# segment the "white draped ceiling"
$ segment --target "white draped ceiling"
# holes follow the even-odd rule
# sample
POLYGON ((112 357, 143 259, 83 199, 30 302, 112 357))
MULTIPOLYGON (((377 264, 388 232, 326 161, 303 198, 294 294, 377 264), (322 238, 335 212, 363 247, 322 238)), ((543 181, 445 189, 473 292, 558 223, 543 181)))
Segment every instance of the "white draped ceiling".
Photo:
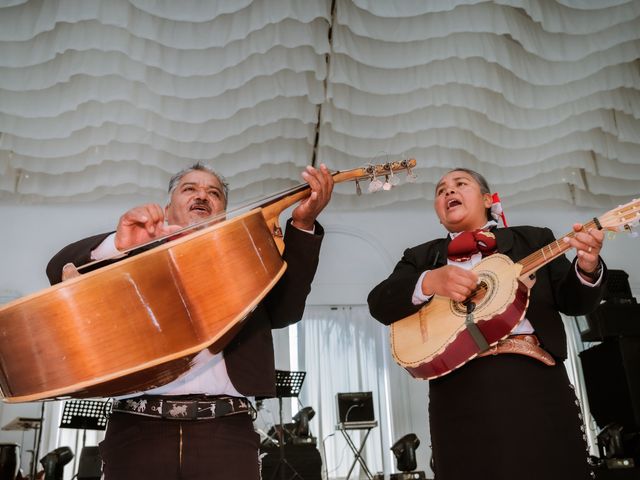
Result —
MULTIPOLYGON (((510 206, 542 198, 599 208, 625 202, 640 192, 640 0, 398 0, 179 0, 0 0, 0 200, 6 202, 74 202, 100 199, 122 194, 162 196, 170 174, 198 160, 210 163, 229 179, 233 205, 298 184, 303 166, 323 162, 335 170, 409 157, 418 159, 418 182, 402 184, 387 194, 368 197, 367 207, 433 196, 434 182, 452 166, 465 166, 482 172, 510 206)), ((364 207, 352 188, 339 188, 334 198, 334 208, 364 207)))

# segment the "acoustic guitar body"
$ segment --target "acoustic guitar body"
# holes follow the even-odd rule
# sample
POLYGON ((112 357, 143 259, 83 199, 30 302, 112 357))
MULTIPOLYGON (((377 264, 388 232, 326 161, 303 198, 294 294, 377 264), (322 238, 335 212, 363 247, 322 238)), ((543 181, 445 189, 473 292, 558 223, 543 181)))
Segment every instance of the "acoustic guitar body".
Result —
MULTIPOLYGON (((416 378, 431 379, 447 374, 475 357, 481 351, 465 326, 467 308, 463 304, 437 295, 415 314, 395 322, 391 326, 391 338, 392 354, 395 360, 416 378)), ((476 305, 473 313, 474 321, 489 344, 493 345, 510 333, 523 317, 528 304, 529 290, 518 278, 521 272, 522 266, 511 261, 506 255, 494 254, 485 258, 472 269, 479 276, 480 287, 471 299, 476 305)))
POLYGON ((64 397, 102 397, 134 392, 168 383, 189 367, 195 354, 206 348, 216 352, 221 350, 242 325, 243 321, 282 276, 286 267, 260 209, 256 209, 235 218, 208 227, 140 254, 77 277, 0 307, 0 390, 6 401, 21 402, 64 397))

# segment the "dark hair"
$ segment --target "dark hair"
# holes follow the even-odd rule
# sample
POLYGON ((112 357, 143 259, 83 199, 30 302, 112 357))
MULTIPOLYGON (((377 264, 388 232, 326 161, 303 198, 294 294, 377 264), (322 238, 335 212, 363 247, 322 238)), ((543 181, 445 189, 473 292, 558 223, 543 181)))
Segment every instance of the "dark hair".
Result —
POLYGON ((218 173, 212 168, 204 164, 198 162, 174 174, 169 181, 168 188, 168 192, 170 196, 177 187, 181 179, 187 174, 193 171, 204 171, 209 173, 218 179, 223 189, 224 199, 224 206, 226 209, 228 198, 229 186, 224 177, 218 173))
MULTIPOLYGON (((491 194, 491 190, 487 181, 484 176, 477 172, 473 170, 465 168, 454 168, 446 172, 443 177, 451 173, 458 171, 464 172, 471 176, 478 184, 480 188, 482 194, 491 194)), ((493 220, 493 216, 491 214, 491 210, 489 207, 486 211, 486 216, 488 220, 493 220)))

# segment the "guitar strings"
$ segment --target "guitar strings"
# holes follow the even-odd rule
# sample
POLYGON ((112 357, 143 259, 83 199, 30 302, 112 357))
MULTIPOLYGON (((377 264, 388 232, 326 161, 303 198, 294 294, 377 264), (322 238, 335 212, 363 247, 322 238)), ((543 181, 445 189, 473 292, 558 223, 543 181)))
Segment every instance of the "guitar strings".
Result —
MULTIPOLYGON (((123 251, 117 255, 112 257, 100 260, 89 262, 75 268, 79 271, 98 264, 104 263, 147 250, 174 238, 195 231, 205 228, 228 218, 250 211, 259 207, 266 207, 283 198, 302 191, 310 187, 308 183, 302 183, 284 190, 277 192, 271 194, 249 202, 224 212, 214 215, 194 224, 186 226, 170 234, 159 237, 145 243, 123 251)), ((378 176, 385 172, 376 173, 375 166, 371 174, 361 167, 344 171, 336 170, 330 174, 334 177, 338 175, 361 170, 363 172, 355 177, 358 179, 363 179, 378 176)), ((397 167, 390 165, 389 168, 405 169, 409 167, 401 165, 397 167)))

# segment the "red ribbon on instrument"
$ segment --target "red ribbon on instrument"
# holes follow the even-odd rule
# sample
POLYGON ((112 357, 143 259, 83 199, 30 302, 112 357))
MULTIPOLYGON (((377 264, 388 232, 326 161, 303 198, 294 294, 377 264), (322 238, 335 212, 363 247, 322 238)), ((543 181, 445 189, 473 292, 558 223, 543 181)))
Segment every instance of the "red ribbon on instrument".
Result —
POLYGON ((470 260, 472 255, 477 253, 481 253, 483 257, 490 255, 496 251, 497 245, 494 234, 486 230, 479 229, 474 231, 465 231, 456 236, 448 245, 448 258, 453 261, 460 262, 464 262, 470 260))

